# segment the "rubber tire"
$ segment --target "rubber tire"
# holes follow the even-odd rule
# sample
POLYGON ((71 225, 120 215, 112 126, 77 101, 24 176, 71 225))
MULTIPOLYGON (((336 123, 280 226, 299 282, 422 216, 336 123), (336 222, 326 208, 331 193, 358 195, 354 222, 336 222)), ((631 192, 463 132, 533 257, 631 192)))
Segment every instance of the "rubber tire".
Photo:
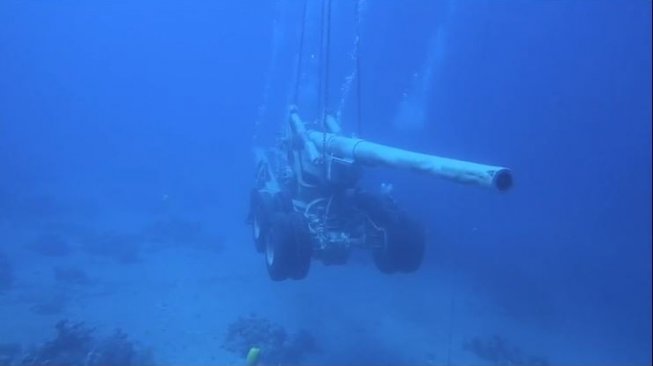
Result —
POLYGON ((419 223, 398 209, 393 201, 384 196, 361 192, 356 196, 359 207, 367 213, 376 225, 383 227, 386 232, 386 243, 380 248, 373 249, 373 258, 377 267, 381 272, 389 274, 397 272, 410 273, 417 271, 422 263, 426 245, 426 236, 424 227, 419 223))
POLYGON ((252 235, 257 252, 262 253, 265 249, 265 237, 269 229, 273 217, 276 213, 283 212, 287 213, 292 212, 292 201, 287 192, 281 191, 274 194, 264 190, 253 189, 250 194, 250 203, 249 224, 252 225, 252 235), (255 224, 258 224, 259 232, 257 236, 255 224))
POLYGON ((275 207, 274 199, 270 193, 263 191, 253 190, 250 194, 250 224, 252 227, 252 236, 255 246, 257 252, 262 253, 265 249, 266 236, 270 226, 275 207))
POLYGON ((426 239, 424 228, 419 223, 404 215, 401 214, 383 224, 386 234, 386 243, 380 248, 373 250, 373 255, 374 261, 378 269, 384 273, 389 274, 397 272, 410 273, 417 271, 421 265, 424 256, 426 239))
POLYGON ((269 230, 266 236, 265 249, 265 255, 266 265, 270 278, 275 281, 281 281, 289 278, 297 280, 304 279, 308 274, 310 268, 312 253, 312 245, 310 233, 304 218, 301 214, 294 212, 288 213, 276 213, 273 217, 269 230))

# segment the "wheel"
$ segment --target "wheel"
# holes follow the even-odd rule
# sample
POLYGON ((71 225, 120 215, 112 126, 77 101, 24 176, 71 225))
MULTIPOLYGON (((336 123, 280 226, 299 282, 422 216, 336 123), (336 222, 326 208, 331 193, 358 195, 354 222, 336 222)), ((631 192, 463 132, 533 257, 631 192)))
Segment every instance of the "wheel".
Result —
POLYGON ((268 273, 271 279, 275 281, 281 281, 289 278, 297 280, 303 279, 307 276, 310 266, 312 254, 312 245, 310 233, 304 218, 301 214, 294 212, 287 213, 278 213, 273 216, 269 229, 265 238, 265 256, 268 273))
POLYGON ((383 229, 384 234, 378 244, 373 250, 373 258, 377 267, 381 272, 390 274, 397 272, 410 273, 418 270, 422 262, 425 250, 426 237, 424 227, 419 223, 397 209, 395 203, 387 197, 364 193, 357 197, 360 208, 366 212, 375 224, 383 229))
POLYGON ((269 229, 271 218, 274 212, 274 200, 272 195, 268 192, 256 190, 252 190, 250 197, 250 215, 249 220, 252 230, 252 236, 254 241, 256 252, 263 253, 265 246, 265 237, 269 229))
POLYGON ((266 236, 269 230, 273 216, 278 212, 288 212, 292 210, 292 205, 291 201, 284 192, 271 193, 267 191, 254 189, 250 194, 250 211, 248 220, 252 230, 252 235, 257 252, 262 253, 265 249, 266 236))
POLYGON ((373 255, 374 261, 377 267, 381 272, 390 274, 396 272, 411 273, 418 270, 422 262, 425 250, 425 235, 423 227, 417 222, 401 214, 385 223, 383 227, 385 232, 385 240, 381 242, 381 245, 373 250, 373 255))

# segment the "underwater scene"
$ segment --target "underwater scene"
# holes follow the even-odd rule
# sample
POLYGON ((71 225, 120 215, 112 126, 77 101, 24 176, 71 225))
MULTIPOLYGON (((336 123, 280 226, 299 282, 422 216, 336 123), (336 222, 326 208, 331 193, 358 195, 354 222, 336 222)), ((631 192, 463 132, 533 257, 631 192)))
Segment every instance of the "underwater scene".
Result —
POLYGON ((651 256, 652 4, 650 0, 237 0, 115 0, 0 0, 0 366, 568 366, 651 366, 651 256))

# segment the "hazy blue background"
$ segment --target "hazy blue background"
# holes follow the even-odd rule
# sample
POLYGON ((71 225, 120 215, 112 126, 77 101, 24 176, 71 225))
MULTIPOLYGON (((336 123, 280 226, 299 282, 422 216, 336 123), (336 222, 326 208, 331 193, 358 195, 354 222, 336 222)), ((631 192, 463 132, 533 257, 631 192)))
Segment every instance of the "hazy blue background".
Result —
MULTIPOLYGON (((367 1, 361 32, 362 137, 417 150, 477 161, 506 165, 515 171, 514 190, 500 194, 400 172, 371 171, 369 181, 392 180, 401 203, 421 217, 433 232, 419 284, 431 296, 428 278, 451 274, 521 324, 555 334, 572 329, 597 339, 593 345, 613 356, 605 363, 651 364, 651 1, 462 1, 451 4, 419 0, 367 1), (393 121, 401 98, 429 55, 431 36, 446 19, 447 46, 424 104, 428 118, 424 127, 403 129, 393 121)), ((255 261, 242 263, 264 267, 248 240, 248 229, 243 223, 253 178, 252 141, 267 80, 270 86, 259 133, 262 141, 271 141, 289 97, 301 16, 301 1, 144 1, 4 0, 0 2, 0 219, 5 227, 40 230, 43 220, 76 222, 116 212, 123 217, 160 212, 163 199, 167 210, 193 217, 228 238, 224 244, 255 261), (280 37, 273 39, 275 18, 280 37)), ((335 0, 333 18, 331 108, 338 101, 340 84, 350 70, 355 5, 335 0)), ((345 110, 344 129, 355 131, 353 90, 345 110)), ((316 22, 313 18, 306 45, 308 52, 317 52, 316 22)), ((11 258, 14 243, 0 237, 1 249, 11 258)), ((332 286, 309 276, 307 286, 332 286)), ((421 290, 405 301, 419 303, 421 290)))

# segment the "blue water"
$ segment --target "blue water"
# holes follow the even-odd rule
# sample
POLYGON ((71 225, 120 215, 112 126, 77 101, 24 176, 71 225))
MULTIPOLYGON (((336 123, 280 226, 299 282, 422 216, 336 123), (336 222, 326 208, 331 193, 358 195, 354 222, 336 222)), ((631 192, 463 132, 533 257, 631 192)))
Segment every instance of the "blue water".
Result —
POLYGON ((0 3, 0 365, 18 365, 30 348, 54 338, 57 321, 82 322, 105 333, 120 327, 131 340, 151 349, 156 365, 246 364, 243 355, 223 348, 229 325, 252 312, 292 333, 305 328, 318 348, 305 345, 288 364, 361 365, 459 365, 464 364, 651 365, 651 1, 332 1, 328 93, 320 93, 325 68, 320 63, 320 1, 309 1, 306 22, 302 23, 302 1, 153 1, 5 0, 0 3), (364 184, 392 183, 397 201, 429 227, 426 255, 420 271, 409 275, 381 275, 364 252, 344 266, 324 266, 315 261, 306 280, 275 282, 268 279, 262 255, 255 252, 245 220, 255 171, 253 147, 274 143, 292 96, 301 25, 305 28, 299 107, 308 119, 318 118, 324 99, 332 112, 342 105, 342 128, 349 134, 408 149, 508 167, 514 172, 514 187, 508 192, 465 186, 409 172, 380 168, 365 171, 364 184), (353 55, 359 59, 360 95, 354 81, 345 95, 342 88, 355 66, 353 55), (357 28, 361 39, 357 53, 352 55, 357 28))

